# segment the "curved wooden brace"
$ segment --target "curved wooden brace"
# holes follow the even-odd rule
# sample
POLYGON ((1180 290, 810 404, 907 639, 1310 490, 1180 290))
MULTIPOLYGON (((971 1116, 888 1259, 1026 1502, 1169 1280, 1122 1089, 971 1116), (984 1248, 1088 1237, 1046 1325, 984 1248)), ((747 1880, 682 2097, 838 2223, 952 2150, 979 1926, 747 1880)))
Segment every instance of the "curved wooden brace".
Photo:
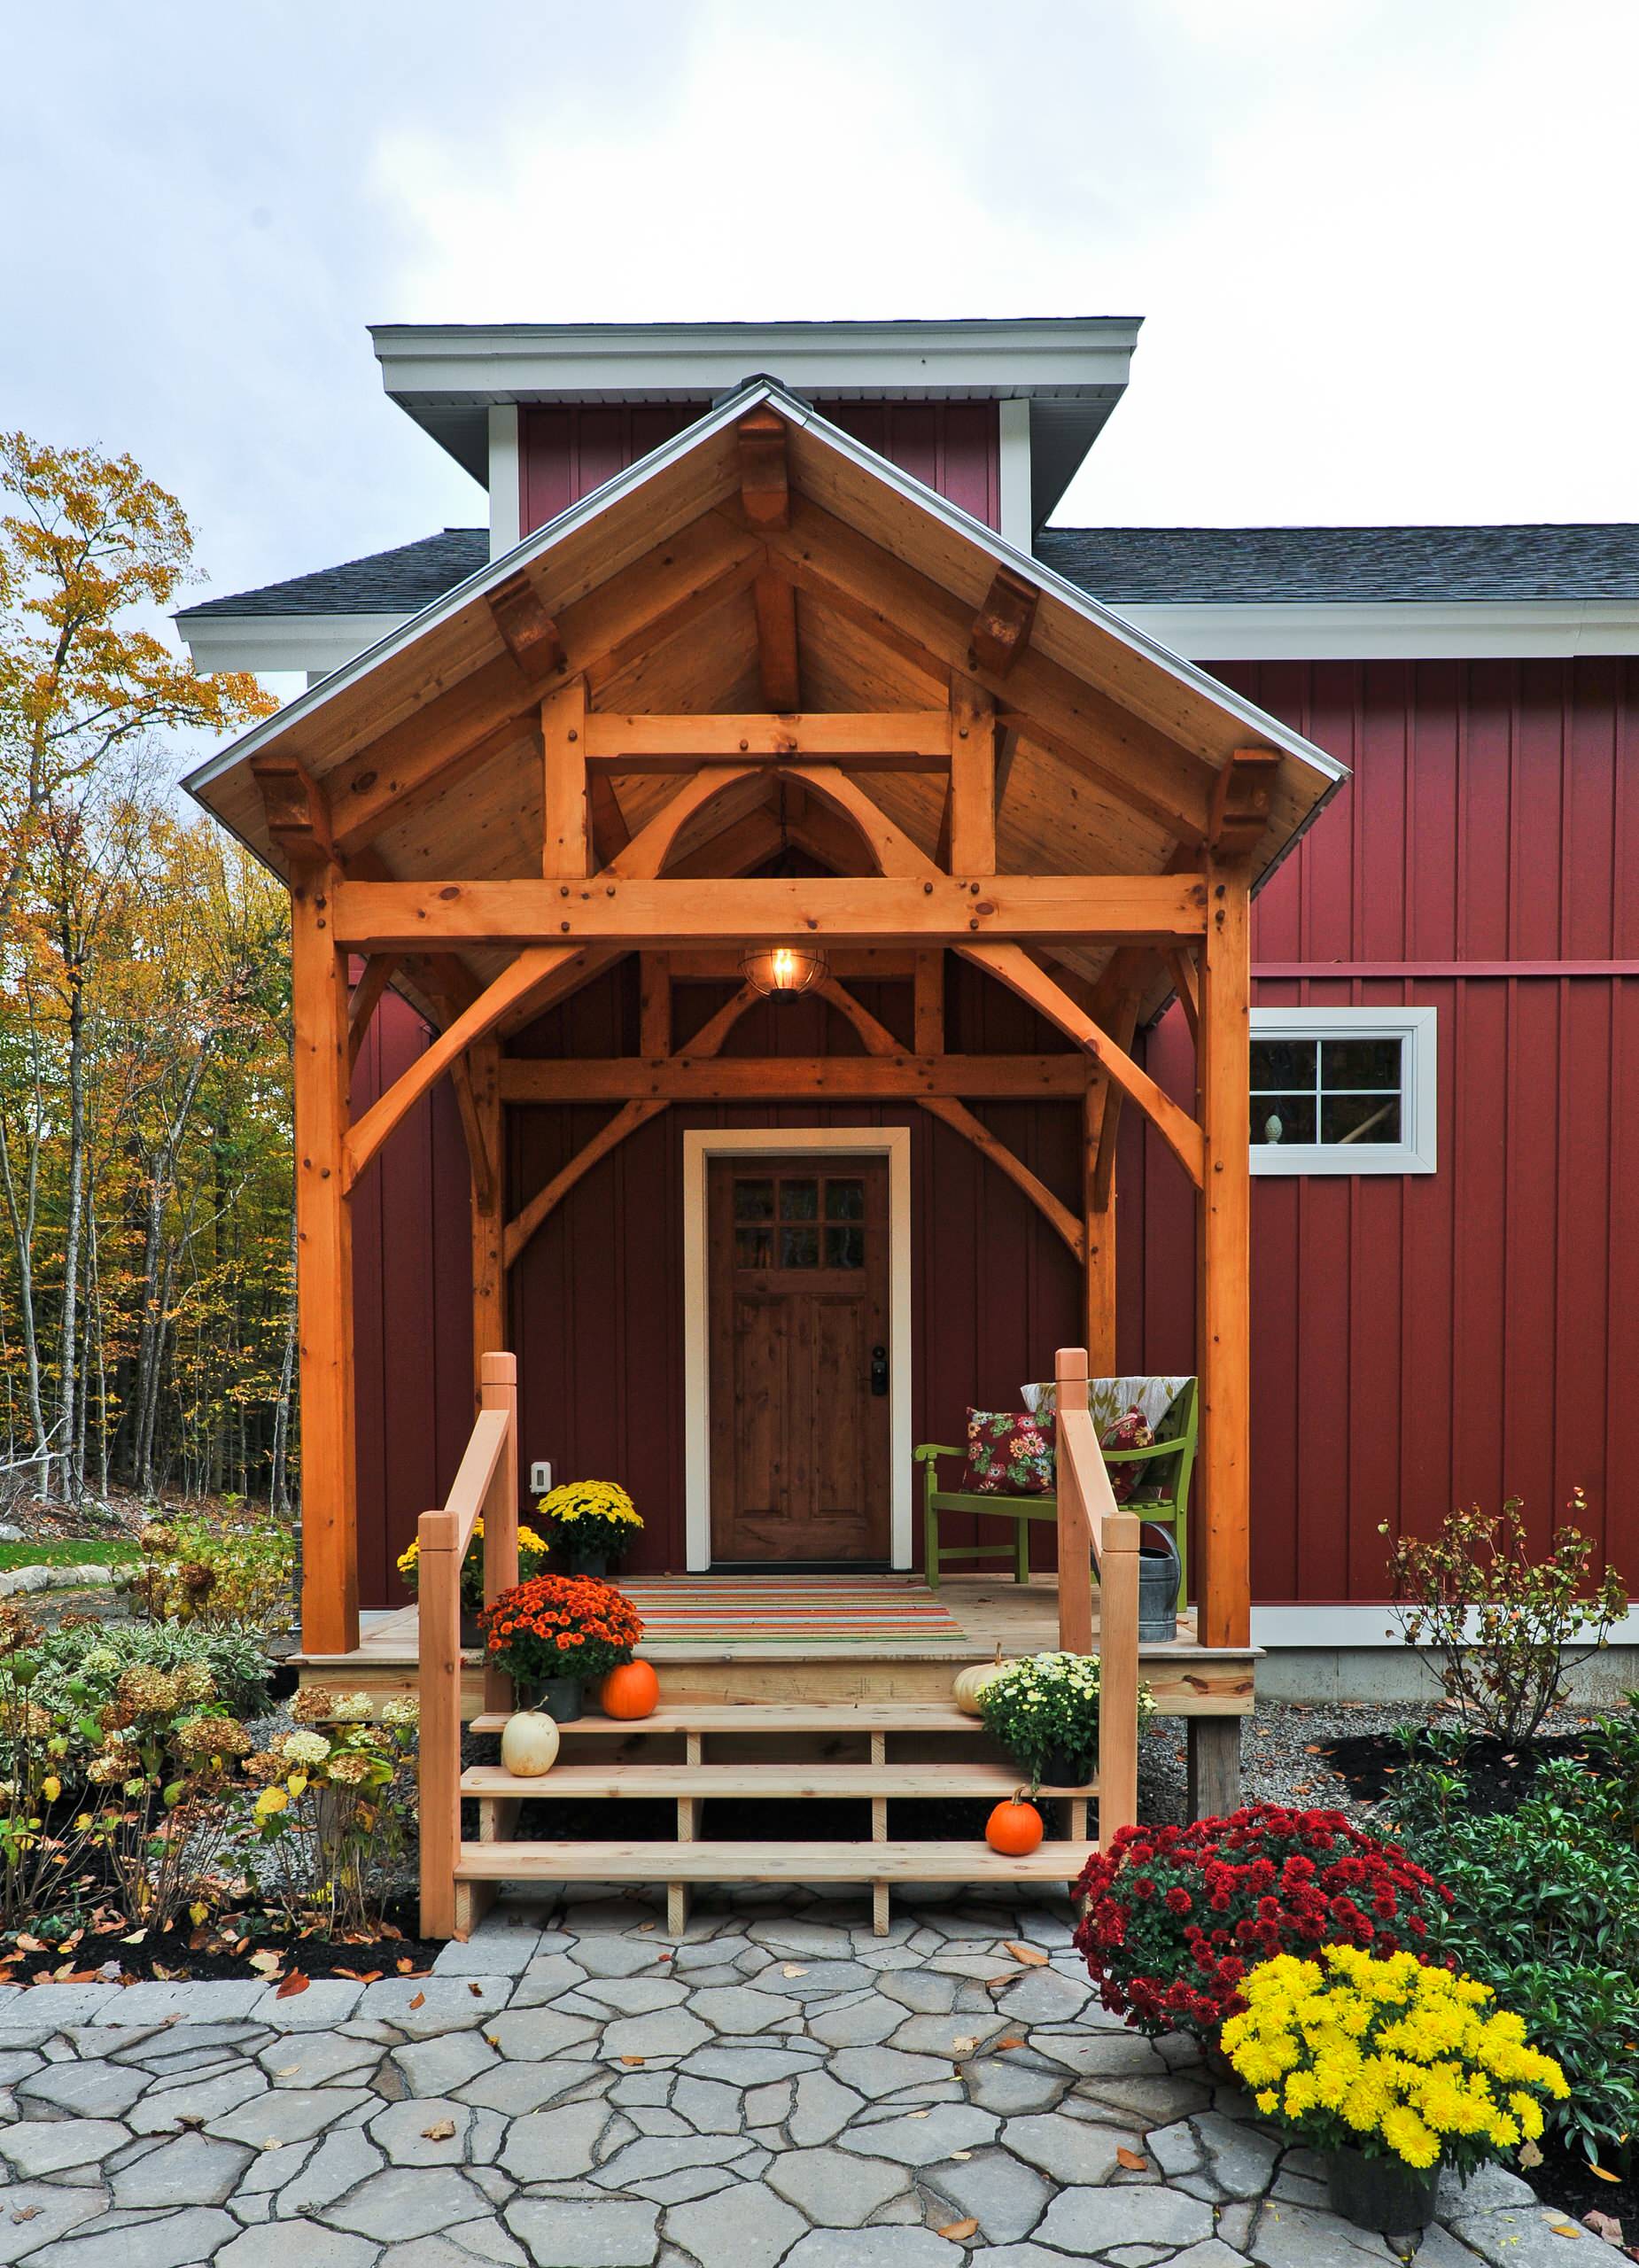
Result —
MULTIPOLYGON (((547 1217, 586 1173, 647 1122, 671 1107, 668 1100, 627 1102, 521 1209, 505 1229, 502 1249, 504 1267, 510 1268, 547 1217)), ((763 997, 748 983, 716 1013, 679 1054, 686 1060, 715 1056, 738 1020, 763 997)))
MULTIPOLYGON (((1085 1243, 1081 1223, 1026 1164, 961 1103, 944 1098, 918 1097, 917 1106, 950 1126, 1012 1180, 1058 1233, 1079 1264, 1084 1262, 1085 1243)), ((889 1031, 834 979, 826 978, 816 988, 857 1029, 868 1052, 878 1056, 904 1054, 904 1049, 889 1031)))

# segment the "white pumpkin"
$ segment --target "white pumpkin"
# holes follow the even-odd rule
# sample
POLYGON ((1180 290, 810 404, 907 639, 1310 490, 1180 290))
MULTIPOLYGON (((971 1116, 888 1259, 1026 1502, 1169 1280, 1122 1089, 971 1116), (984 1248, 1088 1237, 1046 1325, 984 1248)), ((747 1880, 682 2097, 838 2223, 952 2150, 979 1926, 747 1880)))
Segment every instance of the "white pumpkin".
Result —
POLYGON ((981 1713, 981 1697, 987 1686, 1008 1666, 1004 1660, 999 1642, 993 1660, 988 1663, 971 1665, 960 1671, 953 1682, 952 1697, 957 1710, 977 1718, 981 1713))
POLYGON ((522 1712, 510 1716, 503 1728, 501 1740, 501 1759, 503 1767, 515 1776, 532 1778, 546 1775, 556 1760, 562 1738, 557 1722, 545 1713, 522 1712))

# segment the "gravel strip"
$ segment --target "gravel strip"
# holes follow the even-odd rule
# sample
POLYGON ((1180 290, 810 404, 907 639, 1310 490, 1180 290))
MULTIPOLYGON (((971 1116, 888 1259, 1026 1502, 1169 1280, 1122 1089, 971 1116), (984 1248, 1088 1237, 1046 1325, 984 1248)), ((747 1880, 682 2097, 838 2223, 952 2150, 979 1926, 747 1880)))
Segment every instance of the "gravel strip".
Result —
MULTIPOLYGON (((1369 1829, 1380 1828, 1378 1805, 1355 1797, 1319 1750, 1343 1737, 1384 1732, 1408 1721, 1407 1706, 1365 1704, 1304 1705, 1261 1700, 1254 1718, 1241 1720, 1242 1801, 1337 1809, 1355 1824, 1369 1829)), ((1185 1823, 1187 1728, 1181 1720, 1156 1719, 1144 1734, 1139 1749, 1139 1817, 1146 1821, 1185 1823)))

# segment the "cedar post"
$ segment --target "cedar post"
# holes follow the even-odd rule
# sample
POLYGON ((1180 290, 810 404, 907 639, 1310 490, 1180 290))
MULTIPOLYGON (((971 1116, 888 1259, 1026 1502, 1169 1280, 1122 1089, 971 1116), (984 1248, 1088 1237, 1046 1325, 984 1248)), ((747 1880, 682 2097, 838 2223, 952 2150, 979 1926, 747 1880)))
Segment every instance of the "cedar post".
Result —
POLYGON ((344 1188, 344 1146, 348 1117, 349 1006, 347 956, 334 944, 329 913, 342 870, 334 861, 294 867, 291 886, 293 1084, 301 1442, 302 1644, 307 1653, 350 1653, 359 1643, 351 1210, 344 1188))
MULTIPOLYGON (((1070 1460, 1061 1453, 1056 1457, 1059 1640, 1060 1651, 1084 1655, 1092 1652, 1091 1563, 1087 1511, 1081 1503, 1070 1460)), ((1088 1357, 1084 1349, 1059 1349, 1054 1360, 1058 1412, 1088 1409, 1088 1357)))
POLYGON ((424 1937, 452 1938, 456 1930, 456 1868, 460 1841, 461 1648, 456 1518, 449 1510, 423 1511, 419 1519, 418 1632, 420 1713, 418 1738, 420 1927, 424 1937))
POLYGON ((502 1258, 502 1238, 506 1215, 502 1112, 500 1096, 500 1047, 493 1039, 475 1043, 466 1058, 472 1107, 471 1216, 472 1332, 475 1390, 482 1387, 487 1359, 505 1348, 508 1340, 506 1276, 502 1258))
MULTIPOLYGON (((519 1459, 518 1456, 517 1358, 513 1352, 487 1351, 481 1359, 480 1403, 483 1410, 503 1409, 508 1414, 507 1443, 495 1468, 485 1505, 484 1569, 485 1605, 489 1605, 518 1581, 519 1459)), ((485 1706, 488 1711, 507 1713, 514 1706, 511 1682, 505 1673, 485 1663, 485 1706)))
POLYGON ((1099 1160, 1107 1118, 1115 1107, 1108 1081, 1094 1075, 1089 1081, 1084 1099, 1084 1205, 1085 1335, 1090 1375, 1107 1378, 1116 1373, 1116 1262, 1114 1172, 1099 1173, 1099 1160))
POLYGON ((1200 964, 1200 1080, 1205 1170, 1200 1201, 1200 1286, 1201 1467, 1204 1487, 1198 1585, 1200 1639, 1208 1646, 1244 1648, 1250 1643, 1249 1430, 1250 1101, 1249 1097, 1249 875, 1244 860, 1208 864, 1208 917, 1200 964))

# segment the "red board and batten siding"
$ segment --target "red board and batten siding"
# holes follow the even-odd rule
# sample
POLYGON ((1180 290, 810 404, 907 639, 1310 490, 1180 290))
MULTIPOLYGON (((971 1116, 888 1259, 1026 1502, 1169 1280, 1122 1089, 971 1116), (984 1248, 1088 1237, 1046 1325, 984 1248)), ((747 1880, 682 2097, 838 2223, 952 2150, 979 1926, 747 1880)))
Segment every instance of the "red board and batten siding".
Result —
MULTIPOLYGON (((1385 1544, 1378 1525, 1424 1533, 1454 1503, 1523 1496, 1534 1536, 1544 1542, 1575 1485, 1587 1490, 1589 1523, 1630 1581, 1639 1573, 1639 1315, 1628 1289, 1639 1268, 1639 905, 1622 882, 1639 868, 1639 664, 1611 660, 1231 666, 1218 672, 1353 766, 1354 779, 1259 897, 1253 949, 1262 1006, 1433 1006, 1439 1015, 1439 1169, 1433 1177, 1262 1177, 1254 1182, 1254 1596, 1262 1601, 1380 1598, 1385 1544)), ((1156 1143, 1138 1133, 1126 1144, 1121 1251, 1122 1363, 1161 1369, 1192 1360, 1192 1211, 1156 1143)), ((1191 1078, 1189 1046, 1175 1011, 1149 1040, 1150 1067, 1176 1088, 1191 1078)))
MULTIPOLYGON (((524 406, 520 412, 520 533, 529 533, 695 421, 710 406, 703 401, 692 404, 524 406)), ((818 403, 820 414, 991 528, 999 527, 999 420, 995 402, 842 402, 818 403)))

